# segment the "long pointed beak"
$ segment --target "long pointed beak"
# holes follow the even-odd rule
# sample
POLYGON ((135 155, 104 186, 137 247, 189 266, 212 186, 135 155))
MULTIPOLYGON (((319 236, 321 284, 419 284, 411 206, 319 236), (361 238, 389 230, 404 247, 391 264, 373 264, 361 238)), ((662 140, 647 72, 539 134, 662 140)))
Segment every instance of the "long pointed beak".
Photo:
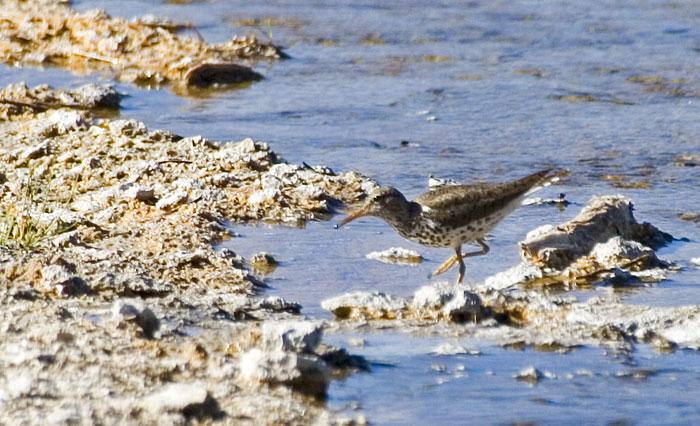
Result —
POLYGON ((342 227, 344 225, 360 217, 367 215, 368 210, 367 206, 362 208, 348 214, 348 216, 346 217, 340 222, 336 225, 336 228, 342 227))

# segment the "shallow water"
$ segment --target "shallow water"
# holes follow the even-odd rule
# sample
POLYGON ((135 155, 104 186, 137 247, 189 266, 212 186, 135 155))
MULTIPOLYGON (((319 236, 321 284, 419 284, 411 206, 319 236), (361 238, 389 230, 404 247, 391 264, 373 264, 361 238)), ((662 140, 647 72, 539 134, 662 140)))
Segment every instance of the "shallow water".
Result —
MULTIPOLYGON (((684 268, 661 283, 620 293, 630 303, 671 306, 700 303, 700 270, 688 261, 700 255, 699 226, 679 219, 680 212, 700 213, 700 167, 676 167, 674 156, 700 153, 700 3, 689 1, 669 2, 439 1, 332 2, 276 1, 255 2, 217 1, 181 5, 136 0, 119 2, 75 1, 77 10, 104 8, 112 15, 127 17, 151 13, 193 23, 207 41, 222 41, 234 34, 252 32, 264 39, 267 26, 249 27, 242 20, 273 18, 284 24, 270 26, 273 42, 284 46, 291 59, 255 66, 267 79, 240 90, 213 91, 200 98, 182 98, 165 89, 155 91, 117 83, 118 89, 127 95, 120 115, 186 135, 200 134, 214 140, 237 140, 248 137, 267 142, 289 162, 327 165, 338 171, 356 170, 414 196, 426 190, 428 174, 466 181, 515 179, 550 163, 572 171, 563 185, 543 189, 537 196, 551 197, 562 191, 575 204, 560 212, 553 206, 522 207, 492 232, 490 255, 468 260, 467 281, 477 282, 518 262, 516 242, 537 226, 571 219, 592 195, 621 193, 635 200, 638 217, 685 241, 677 241, 659 252, 662 258, 676 262, 684 268), (648 188, 615 188, 601 175, 617 175, 648 188)), ((355 375, 331 385, 328 404, 348 411, 355 401, 373 424, 438 423, 505 423, 525 421, 540 423, 695 423, 700 421, 698 355, 689 351, 660 356, 642 344, 630 358, 619 359, 598 348, 584 348, 565 355, 499 349, 488 342, 462 342, 481 351, 483 355, 433 356, 428 353, 445 339, 380 333, 364 335, 366 346, 350 349, 375 363, 371 373, 355 375), (529 365, 556 375, 531 387, 511 377, 529 365), (644 370, 646 378, 628 378, 626 373, 644 370)), ((349 291, 374 289, 406 297, 428 282, 427 274, 449 256, 449 250, 427 249, 404 241, 380 221, 364 218, 336 231, 329 222, 311 222, 305 229, 234 226, 239 236, 226 245, 247 258, 255 252, 269 251, 281 264, 266 280, 271 292, 302 303, 306 316, 329 318, 319 301, 349 291), (396 266, 366 259, 364 254, 394 246, 416 249, 428 260, 417 266, 396 266)), ((108 76, 74 76, 64 71, 2 68, 0 84, 22 81, 72 87, 89 81, 108 80, 108 76)), ((326 340, 346 345, 348 334, 327 336, 326 340)), ((596 288, 576 294, 584 299, 600 290, 596 288)))
MULTIPOLYGON (((482 343, 439 338, 422 338, 420 346, 401 335, 388 334, 364 335, 365 347, 355 350, 376 361, 371 374, 363 374, 331 385, 332 403, 348 406, 351 401, 362 401, 359 408, 370 414, 370 419, 378 424, 511 424, 520 422, 542 424, 681 424, 697 417, 697 387, 700 376, 696 353, 679 353, 671 357, 643 349, 636 353, 633 360, 622 360, 606 354, 599 348, 583 348, 567 354, 543 353, 499 349, 482 343), (479 350, 479 355, 430 355, 431 349, 446 342, 479 350), (533 365, 546 376, 535 384, 514 380, 514 375, 533 365)), ((336 336, 341 343, 345 336, 336 336)))

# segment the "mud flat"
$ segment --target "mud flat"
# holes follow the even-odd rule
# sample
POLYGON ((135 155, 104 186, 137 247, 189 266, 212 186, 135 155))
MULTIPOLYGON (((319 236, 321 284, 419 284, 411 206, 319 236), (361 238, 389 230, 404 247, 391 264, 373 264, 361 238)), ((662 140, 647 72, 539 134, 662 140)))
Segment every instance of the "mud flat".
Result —
POLYGON ((262 143, 248 139, 238 142, 213 142, 201 137, 182 137, 166 131, 150 130, 141 121, 97 119, 92 111, 118 107, 119 95, 110 87, 89 85, 70 92, 15 84, 0 91, 0 295, 4 308, 0 314, 3 342, 0 346, 0 405, 9 420, 18 424, 59 423, 183 423, 190 419, 220 420, 226 423, 347 423, 353 419, 327 410, 321 402, 331 378, 366 368, 364 361, 321 343, 324 324, 302 318, 299 304, 263 294, 264 285, 246 267, 249 262, 230 250, 216 247, 231 236, 229 222, 269 221, 302 226, 306 220, 325 217, 341 204, 355 201, 375 184, 355 173, 336 174, 327 168, 289 165, 262 143))
POLYGON ((77 14, 65 2, 52 0, 42 1, 35 0, 25 1, 8 0, 3 2, 0 11, 0 60, 11 66, 57 66, 78 73, 102 72, 122 81, 153 85, 171 83, 178 91, 190 86, 207 86, 218 83, 229 84, 259 80, 263 77, 250 68, 258 61, 275 59, 284 56, 280 49, 271 44, 258 41, 254 36, 234 37, 223 43, 211 44, 202 40, 195 28, 188 24, 176 23, 152 16, 127 20, 111 17, 99 9, 77 14))

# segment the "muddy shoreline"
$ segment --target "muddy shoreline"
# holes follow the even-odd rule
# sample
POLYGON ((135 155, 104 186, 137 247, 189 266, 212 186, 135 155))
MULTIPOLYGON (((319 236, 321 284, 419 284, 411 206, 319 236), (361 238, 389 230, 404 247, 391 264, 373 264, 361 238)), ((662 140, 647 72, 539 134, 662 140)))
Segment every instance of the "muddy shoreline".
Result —
POLYGON ((367 366, 340 349, 321 344, 322 324, 302 318, 298 303, 264 295, 264 283, 250 271, 266 256, 246 260, 230 250, 215 248, 234 236, 228 224, 264 221, 302 226, 305 221, 330 216, 338 206, 358 200, 374 183, 355 173, 336 174, 328 168, 288 165, 263 142, 213 142, 200 137, 184 138, 166 131, 149 131, 142 122, 96 118, 91 109, 118 106, 118 95, 111 87, 87 86, 72 92, 16 84, 0 91, 5 119, 0 123, 2 168, 3 244, 0 254, 3 304, 2 327, 7 337, 2 347, 5 392, 1 398, 17 422, 35 423, 46 417, 61 421, 117 423, 125 419, 137 422, 180 422, 192 418, 304 423, 314 419, 347 422, 320 404, 332 375, 343 375, 367 366), (184 396, 174 406, 168 392, 184 396), (298 339, 304 344, 287 344, 298 339))
MULTIPOLYGON (((631 286, 663 280, 675 265, 657 257, 654 250, 672 241, 672 236, 634 218, 631 200, 620 196, 595 196, 573 221, 532 231, 521 245, 522 263, 472 288, 440 282, 422 287, 409 299, 378 293, 351 293, 326 300, 322 306, 336 315, 336 321, 328 322, 303 318, 299 304, 265 294, 265 284, 254 271, 274 266, 275 259, 262 252, 246 260, 220 243, 236 238, 228 224, 263 221, 301 226, 308 220, 327 219, 341 206, 359 202, 376 183, 355 173, 335 173, 324 166, 290 165, 261 141, 217 142, 148 129, 143 122, 95 117, 95 111, 118 106, 119 95, 109 86, 85 86, 71 92, 17 84, 0 91, 4 104, 1 128, 3 246, 0 250, 3 310, 0 326, 7 337, 0 350, 4 385, 1 400, 17 422, 35 423, 44 417, 56 422, 185 422, 191 419, 237 423, 363 423, 364 415, 332 412, 323 403, 329 381, 369 369, 367 361, 321 341, 324 330, 390 329, 410 333, 476 337, 506 347, 566 352, 583 345, 605 346, 625 355, 637 344, 649 344, 660 352, 700 348, 697 323, 698 307, 660 308, 625 305, 613 293, 582 302, 546 289, 576 285, 631 286)), ((403 257, 404 250, 396 249, 390 255, 403 257)))
POLYGON ((263 60, 274 60, 286 57, 279 47, 260 41, 254 36, 236 36, 225 42, 216 44, 207 43, 192 24, 172 22, 152 15, 128 20, 109 16, 102 10, 93 10, 82 13, 75 12, 65 1, 4 1, 0 17, 0 60, 10 66, 52 66, 67 69, 75 73, 101 73, 117 80, 142 85, 169 86, 177 92, 185 95, 189 87, 201 87, 236 84, 260 80, 263 76, 252 70, 252 65, 263 60))
MULTIPOLYGON (((329 383, 356 374, 371 374, 370 361, 354 355, 352 349, 324 344, 323 333, 391 331, 418 336, 468 337, 518 351, 524 348, 565 354, 584 346, 604 347, 620 358, 630 357, 639 345, 648 345, 660 354, 700 350, 700 306, 665 308, 624 303, 617 290, 658 284, 679 270, 685 259, 660 259, 656 250, 676 240, 653 225, 636 221, 632 199, 615 195, 594 196, 573 221, 536 228, 520 244, 521 263, 470 287, 427 281, 408 298, 373 291, 324 296, 323 307, 336 317, 330 322, 303 317, 299 303, 267 294, 263 274, 275 268, 276 260, 262 251, 245 258, 231 249, 237 237, 230 226, 260 223, 302 227, 310 220, 327 220, 344 207, 358 202, 377 185, 369 178, 354 172, 336 172, 322 165, 289 164, 263 141, 220 141, 148 128, 148 123, 118 119, 121 95, 110 85, 86 85, 73 90, 43 86, 29 87, 19 82, 0 90, 0 299, 4 308, 0 314, 0 406, 10 424, 189 424, 363 424, 369 421, 359 408, 338 412, 325 404, 329 383), (572 288, 601 288, 599 295, 583 302, 567 294, 572 288)), ((215 46, 197 38, 192 27, 153 18, 126 21, 98 11, 76 13, 62 2, 7 2, 0 14, 0 58, 12 66, 56 66, 76 72, 105 73, 114 79, 139 84, 167 85, 178 94, 187 94, 190 87, 252 82, 260 77, 249 68, 257 61, 282 59, 279 47, 243 36, 215 46)), ((423 260, 419 252, 398 248, 368 254, 361 261, 415 265, 423 260)), ((513 378, 534 384, 544 376, 540 371, 526 368, 513 378)), ((434 350, 441 355, 468 353, 467 349, 448 345, 434 350)), ((694 156, 675 160, 693 166, 694 156)))

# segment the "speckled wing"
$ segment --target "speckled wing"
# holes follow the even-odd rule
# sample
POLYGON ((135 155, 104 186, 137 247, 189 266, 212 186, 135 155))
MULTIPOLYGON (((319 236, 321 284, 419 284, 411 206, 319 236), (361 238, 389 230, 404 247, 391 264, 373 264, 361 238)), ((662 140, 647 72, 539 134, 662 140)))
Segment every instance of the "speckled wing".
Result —
POLYGON ((512 182, 500 183, 486 183, 473 185, 451 186, 443 187, 421 195, 413 200, 424 207, 423 214, 443 226, 461 227, 481 218, 490 216, 497 211, 507 208, 510 203, 519 198, 524 196, 533 189, 549 181, 557 175, 552 175, 553 169, 547 169, 512 182))

